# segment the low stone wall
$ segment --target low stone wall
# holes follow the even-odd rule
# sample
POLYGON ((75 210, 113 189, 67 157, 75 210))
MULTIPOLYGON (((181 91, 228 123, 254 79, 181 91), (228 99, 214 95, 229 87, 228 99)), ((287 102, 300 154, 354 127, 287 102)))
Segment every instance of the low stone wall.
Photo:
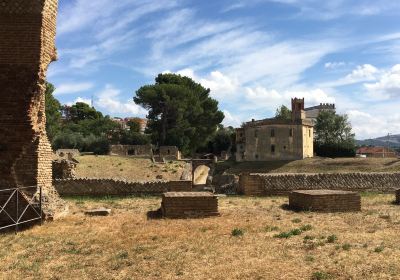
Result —
POLYGON ((354 191, 366 191, 392 193, 400 187, 400 173, 335 173, 331 174, 323 173, 316 174, 312 173, 272 174, 267 173, 263 174, 258 174, 243 174, 240 176, 239 189, 239 193, 247 195, 283 195, 294 190, 313 190, 318 189, 354 191))
POLYGON ((142 182, 133 182, 111 179, 76 178, 78 179, 56 180, 53 182, 56 189, 61 196, 114 196, 137 195, 144 194, 155 195, 159 195, 165 192, 174 191, 178 192, 181 191, 191 191, 191 181, 164 181, 142 182))

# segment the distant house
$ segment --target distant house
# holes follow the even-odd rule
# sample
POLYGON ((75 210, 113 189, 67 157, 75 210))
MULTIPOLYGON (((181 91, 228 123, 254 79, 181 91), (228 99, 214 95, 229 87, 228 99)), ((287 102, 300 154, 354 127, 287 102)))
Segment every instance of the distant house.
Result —
POLYGON ((367 157, 378 158, 397 158, 397 153, 393 149, 385 147, 362 147, 357 150, 357 155, 363 155, 367 157))
POLYGON ((111 120, 120 125, 121 128, 125 130, 129 130, 130 128, 128 124, 129 121, 137 121, 140 127, 140 133, 144 133, 147 126, 148 121, 149 120, 135 117, 122 118, 116 117, 111 120))
POLYGON ((295 160, 313 157, 313 138, 314 136, 312 120, 306 118, 304 108, 304 99, 298 99, 292 99, 292 119, 284 120, 275 118, 259 120, 254 120, 247 122, 240 128, 236 129, 236 140, 237 146, 236 161, 258 161, 281 160, 295 160))

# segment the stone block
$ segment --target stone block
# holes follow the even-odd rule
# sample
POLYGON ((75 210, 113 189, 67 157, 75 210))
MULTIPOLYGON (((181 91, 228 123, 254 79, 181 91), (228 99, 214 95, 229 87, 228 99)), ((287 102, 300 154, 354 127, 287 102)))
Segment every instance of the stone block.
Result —
POLYGON ((290 208, 297 210, 313 211, 320 212, 350 212, 361 211, 361 198, 359 194, 355 192, 344 191, 334 190, 297 190, 299 191, 294 191, 289 194, 289 204, 290 208))

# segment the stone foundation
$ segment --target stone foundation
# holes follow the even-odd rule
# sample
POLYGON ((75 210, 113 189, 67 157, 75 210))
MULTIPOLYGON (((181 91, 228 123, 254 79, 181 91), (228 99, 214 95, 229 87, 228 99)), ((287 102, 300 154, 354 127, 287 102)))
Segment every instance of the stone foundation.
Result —
POLYGON ((142 182, 135 182, 110 179, 105 179, 77 178, 78 179, 60 180, 55 180, 54 185, 61 196, 118 196, 141 195, 160 195, 165 192, 176 191, 174 192, 187 191, 192 191, 191 181, 164 181, 142 182))
POLYGON ((359 194, 355 192, 342 191, 334 190, 301 190, 297 191, 294 191, 289 194, 289 205, 291 209, 308 211, 327 212, 350 212, 361 211, 361 198, 359 194))
POLYGON ((284 195, 294 190, 313 190, 318 189, 354 191, 392 193, 400 187, 400 173, 322 173, 318 174, 308 173, 281 173, 277 174, 271 173, 255 173, 253 174, 244 174, 240 175, 239 189, 239 193, 247 195, 261 196, 266 195, 284 195))
POLYGON ((205 192, 169 192, 163 194, 162 198, 162 202, 161 209, 163 216, 167 218, 198 218, 215 216, 219 216, 218 207, 218 198, 211 193, 205 192))
MULTIPOLYGON (((30 186, 41 187, 43 192, 43 206, 45 213, 49 216, 55 216, 65 211, 65 204, 59 197, 52 185, 52 150, 46 134, 45 126, 46 122, 45 111, 45 84, 48 65, 56 59, 55 38, 58 0, 0 0, 0 139, 0 189, 18 188, 30 186)), ((27 192, 27 196, 31 196, 35 191, 22 190, 27 192)))

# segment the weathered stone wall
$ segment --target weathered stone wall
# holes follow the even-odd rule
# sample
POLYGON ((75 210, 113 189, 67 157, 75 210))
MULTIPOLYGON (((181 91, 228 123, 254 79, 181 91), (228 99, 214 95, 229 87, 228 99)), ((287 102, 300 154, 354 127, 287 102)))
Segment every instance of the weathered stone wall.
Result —
POLYGON ((289 174, 242 174, 240 177, 239 188, 239 192, 248 195, 278 195, 285 194, 293 190, 309 190, 318 189, 354 191, 393 192, 400 187, 400 173, 345 173, 323 174, 302 173, 298 174, 289 174))
POLYGON ((153 155, 152 146, 150 145, 111 145, 110 148, 110 155, 131 156, 143 156, 150 157, 153 155))
POLYGON ((53 180, 56 179, 71 179, 76 178, 76 168, 77 164, 75 162, 65 159, 58 159, 60 160, 55 160, 52 162, 52 166, 53 180))
POLYGON ((55 41, 56 29, 56 21, 58 0, 0 0, 0 136, 0 189, 29 186, 38 186, 43 188, 44 202, 43 206, 46 213, 50 215, 56 215, 58 211, 64 211, 64 203, 59 199, 58 195, 52 185, 52 150, 45 131, 45 86, 46 74, 49 63, 56 59, 55 41))
POLYGON ((177 146, 160 146, 159 149, 159 156, 164 158, 167 160, 180 160, 181 158, 181 154, 177 146))
POLYGON ((132 195, 145 194, 158 195, 170 191, 192 191, 191 181, 164 181, 142 182, 134 182, 111 179, 101 179, 81 178, 79 179, 59 180, 55 180, 54 184, 58 192, 63 196, 102 196, 113 195, 117 196, 132 195))

